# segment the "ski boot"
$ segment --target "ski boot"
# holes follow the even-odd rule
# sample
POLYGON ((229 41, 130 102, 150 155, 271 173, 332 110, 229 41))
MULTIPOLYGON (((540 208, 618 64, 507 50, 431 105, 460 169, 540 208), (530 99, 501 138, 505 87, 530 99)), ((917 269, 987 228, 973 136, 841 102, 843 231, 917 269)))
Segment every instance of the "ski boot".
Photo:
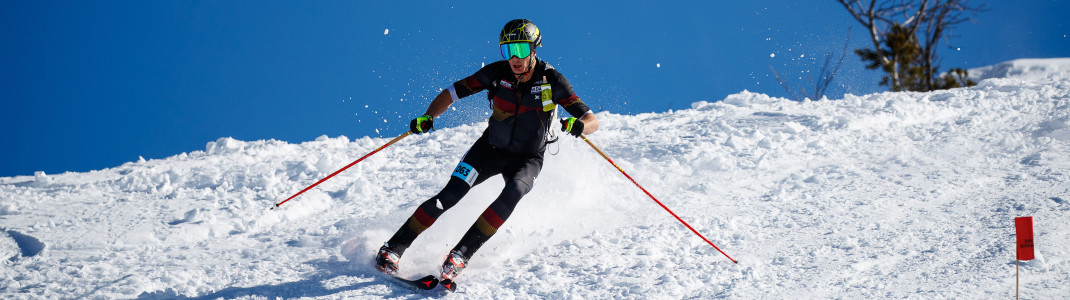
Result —
POLYGON ((385 243, 379 250, 375 258, 376 268, 380 271, 393 276, 397 275, 398 271, 398 266, 400 259, 400 254, 390 247, 389 244, 385 243))
POLYGON ((443 263, 441 277, 444 280, 451 280, 454 278, 466 267, 467 259, 463 254, 463 253, 457 250, 452 250, 443 263))

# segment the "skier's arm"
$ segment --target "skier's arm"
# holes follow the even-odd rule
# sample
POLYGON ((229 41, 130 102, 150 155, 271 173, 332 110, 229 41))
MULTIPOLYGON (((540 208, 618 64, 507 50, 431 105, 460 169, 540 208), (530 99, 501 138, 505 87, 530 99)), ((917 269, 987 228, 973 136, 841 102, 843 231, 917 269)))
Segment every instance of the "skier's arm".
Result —
POLYGON ((453 102, 484 90, 486 86, 489 86, 494 70, 500 69, 508 62, 497 62, 481 69, 474 74, 458 81, 450 85, 444 89, 433 99, 424 115, 429 115, 436 118, 445 112, 453 102))
POLYGON ((599 126, 599 121, 595 114, 591 112, 588 112, 578 119, 584 123, 583 132, 584 135, 588 135, 598 130, 599 126))
POLYGON ((435 118, 436 118, 443 114, 454 101, 448 89, 445 89, 437 96, 433 99, 425 113, 425 115, 430 115, 435 118))
POLYGON ((587 135, 597 131, 599 124, 598 118, 589 110, 578 118, 572 117, 568 118, 564 118, 560 120, 562 126, 561 130, 566 133, 580 138, 583 135, 587 135))

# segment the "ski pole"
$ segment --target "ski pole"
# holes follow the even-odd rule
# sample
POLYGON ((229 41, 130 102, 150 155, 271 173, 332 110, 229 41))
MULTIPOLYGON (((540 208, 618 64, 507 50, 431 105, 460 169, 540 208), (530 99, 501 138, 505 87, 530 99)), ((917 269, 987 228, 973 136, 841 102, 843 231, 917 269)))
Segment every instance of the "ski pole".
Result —
POLYGON ((729 256, 686 222, 660 201, 657 199, 630 176, 620 167, 615 163, 600 149, 589 140, 586 136, 581 134, 580 137, 599 154, 611 164, 641 190, 654 201, 694 233, 734 263, 739 263, 729 256))
POLYGON ((371 152, 363 156, 344 167, 336 171, 324 178, 309 186, 305 188, 299 192, 291 196, 283 201, 276 204, 271 208, 272 210, 280 206, 290 200, 307 191, 338 174, 358 163, 368 157, 393 144, 412 133, 410 131, 400 135, 383 145, 371 152))

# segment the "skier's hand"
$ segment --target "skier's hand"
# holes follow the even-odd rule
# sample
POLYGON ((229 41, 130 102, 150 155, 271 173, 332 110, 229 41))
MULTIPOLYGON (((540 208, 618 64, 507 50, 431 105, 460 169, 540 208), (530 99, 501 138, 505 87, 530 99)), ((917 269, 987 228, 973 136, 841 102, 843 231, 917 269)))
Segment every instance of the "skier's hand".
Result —
POLYGON ((433 117, 430 115, 424 115, 414 119, 410 123, 410 132, 419 134, 422 133, 429 132, 434 130, 433 123, 433 117))
POLYGON ((562 125, 562 131, 566 133, 570 134, 578 138, 583 132, 584 126, 583 122, 573 117, 568 118, 563 118, 560 120, 562 125))

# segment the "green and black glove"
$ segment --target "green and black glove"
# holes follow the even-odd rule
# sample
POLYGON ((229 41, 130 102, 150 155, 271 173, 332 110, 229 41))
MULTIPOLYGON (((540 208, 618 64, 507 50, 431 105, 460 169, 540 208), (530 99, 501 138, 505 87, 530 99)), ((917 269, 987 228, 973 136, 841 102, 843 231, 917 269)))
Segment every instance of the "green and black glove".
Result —
POLYGON ((562 131, 572 135, 578 138, 583 132, 584 126, 583 122, 573 117, 565 118, 560 120, 562 124, 562 131))
POLYGON ((419 134, 422 133, 429 132, 434 130, 433 123, 433 117, 430 115, 424 115, 414 119, 410 123, 410 132, 419 134))

